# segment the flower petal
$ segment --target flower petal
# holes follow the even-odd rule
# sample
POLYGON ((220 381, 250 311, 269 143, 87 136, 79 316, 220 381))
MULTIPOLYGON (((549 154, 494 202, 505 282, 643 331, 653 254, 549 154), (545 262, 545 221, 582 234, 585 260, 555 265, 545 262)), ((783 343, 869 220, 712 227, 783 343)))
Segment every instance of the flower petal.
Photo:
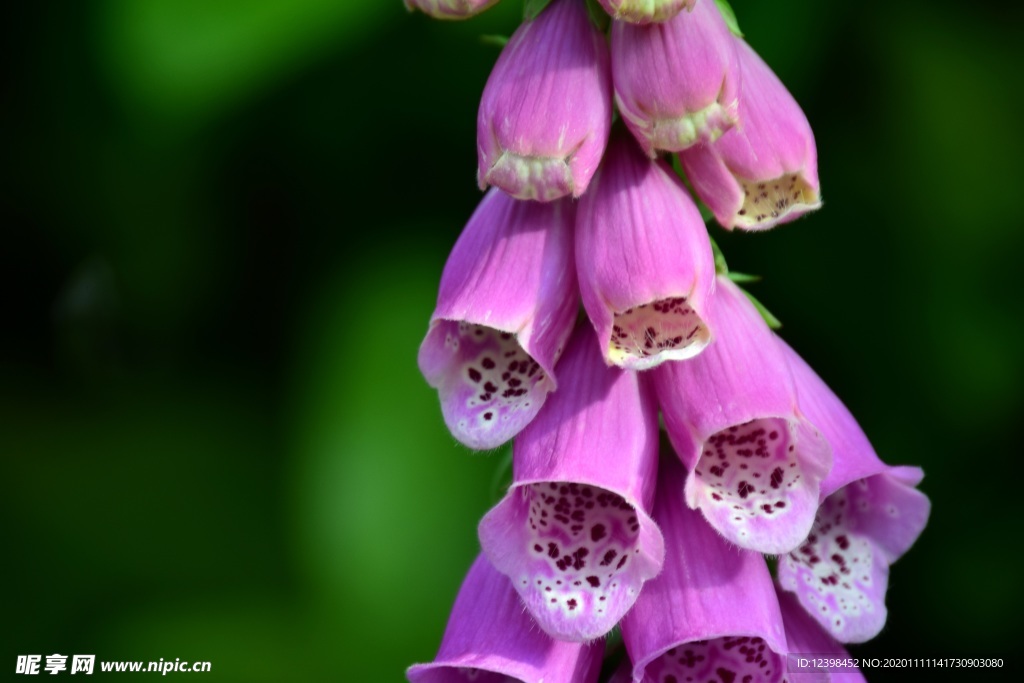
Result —
POLYGON ((665 553, 660 532, 647 513, 653 501, 658 449, 657 412, 652 398, 634 374, 607 368, 601 360, 592 332, 580 327, 559 367, 563 388, 552 396, 534 422, 521 433, 514 445, 514 483, 505 498, 482 519, 479 530, 482 549, 498 570, 507 575, 541 628, 559 640, 588 641, 606 634, 632 606, 645 581, 658 573, 665 553))
POLYGON ((545 204, 518 202, 495 189, 486 195, 454 247, 442 277, 437 307, 419 354, 419 366, 429 384, 438 389, 445 421, 455 438, 471 448, 494 448, 508 440, 533 419, 556 384, 554 367, 574 324, 578 305, 572 249, 573 206, 568 200, 545 204))
POLYGON ((925 527, 930 509, 929 499, 914 488, 924 474, 917 468, 889 467, 880 460, 853 416, 814 371, 789 347, 779 340, 796 382, 800 404, 833 448, 837 473, 829 474, 822 487, 822 495, 828 495, 819 508, 812 530, 799 548, 780 559, 778 571, 780 586, 796 594, 804 608, 837 639, 843 642, 862 642, 878 635, 886 620, 885 598, 890 564, 907 551, 925 527))
POLYGON ((691 358, 701 352, 711 340, 711 330, 706 321, 708 303, 715 286, 714 259, 704 221, 684 188, 665 165, 645 158, 633 139, 623 131, 614 135, 604 161, 587 194, 580 201, 576 229, 576 257, 583 303, 597 331, 606 362, 631 370, 648 369, 665 361, 691 358))
POLYGON ((713 1, 697 3, 691 12, 679 13, 667 22, 640 26, 616 21, 612 28, 612 73, 616 103, 626 124, 649 156, 653 158, 658 151, 680 151, 701 142, 711 143, 738 122, 739 78, 736 43, 713 1))
POLYGON ((477 120, 478 178, 481 189, 492 184, 517 198, 547 201, 568 195, 578 197, 584 193, 605 149, 612 120, 611 85, 608 48, 604 38, 590 20, 584 3, 574 0, 555 0, 540 15, 520 26, 503 50, 484 88, 477 120))
POLYGON ((528 615, 523 612, 519 599, 505 577, 496 571, 482 555, 477 558, 464 581, 454 605, 437 657, 433 663, 414 665, 407 670, 407 677, 411 683, 457 683, 461 681, 477 683, 543 683, 547 681, 564 681, 574 683, 596 683, 600 670, 603 648, 601 643, 586 645, 555 641, 537 629, 528 615))
POLYGON ((778 78, 750 46, 735 37, 742 84, 739 101, 739 124, 725 133, 715 143, 696 145, 680 153, 680 160, 697 194, 712 210, 717 221, 726 229, 763 230, 792 220, 821 206, 817 166, 817 153, 812 131, 802 110, 778 78))
POLYGON ((654 372, 654 381, 669 436, 677 453, 690 471, 685 492, 688 505, 701 509, 708 521, 729 540, 745 548, 771 554, 791 551, 805 538, 813 522, 819 498, 819 485, 831 466, 831 453, 826 442, 799 410, 789 368, 764 320, 737 286, 724 277, 719 277, 710 320, 717 338, 700 356, 685 362, 665 364, 654 372))
POLYGON ((674 458, 665 458, 661 469, 655 516, 665 535, 666 555, 663 572, 649 583, 622 624, 623 639, 634 666, 633 679, 660 683, 673 680, 681 681, 732 680, 754 683, 782 681, 787 646, 777 600, 765 560, 759 554, 734 548, 711 528, 698 512, 688 509, 679 494, 686 473, 674 458))

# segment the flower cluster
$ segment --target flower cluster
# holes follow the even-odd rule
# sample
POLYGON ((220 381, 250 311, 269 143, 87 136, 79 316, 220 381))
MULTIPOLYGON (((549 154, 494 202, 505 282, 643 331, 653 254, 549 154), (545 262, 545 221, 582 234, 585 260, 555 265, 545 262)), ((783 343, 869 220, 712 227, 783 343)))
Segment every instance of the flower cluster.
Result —
MULTIPOLYGON (((435 662, 409 668, 411 682, 499 681, 595 683, 603 666, 603 639, 618 625, 627 656, 614 679, 663 683, 791 680, 790 653, 843 654, 842 643, 867 641, 884 627, 888 566, 909 549, 926 524, 930 501, 916 489, 922 470, 883 464, 848 410, 806 363, 772 331, 761 312, 727 273, 690 190, 724 229, 763 230, 820 207, 815 145, 807 118, 785 87, 736 30, 730 11, 720 0, 599 0, 611 19, 597 20, 587 0, 533 0, 526 20, 506 44, 483 91, 477 126, 479 184, 487 192, 450 254, 418 365, 439 395, 444 419, 454 437, 470 448, 490 450, 514 438, 512 485, 478 526, 482 552, 464 581, 435 662), (774 574, 764 555, 779 556, 774 574)), ((465 18, 492 5, 494 0, 406 0, 408 5, 440 18, 465 18)), ((818 670, 815 680, 861 675, 818 670)))

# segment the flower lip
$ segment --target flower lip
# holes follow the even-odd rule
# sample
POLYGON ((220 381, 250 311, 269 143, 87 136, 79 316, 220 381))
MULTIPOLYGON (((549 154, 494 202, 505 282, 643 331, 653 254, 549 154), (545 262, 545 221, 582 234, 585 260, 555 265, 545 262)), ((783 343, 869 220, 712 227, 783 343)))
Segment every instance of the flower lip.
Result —
POLYGON ((615 20, 638 24, 654 23, 667 21, 683 10, 691 11, 697 0, 598 0, 607 13, 615 20))
POLYGON ((657 460, 657 413, 651 395, 635 374, 605 367, 591 330, 579 327, 559 367, 563 388, 551 397, 535 420, 520 434, 514 445, 514 482, 507 494, 481 521, 478 532, 484 552, 498 570, 507 575, 540 627, 554 638, 579 642, 591 641, 606 634, 632 606, 644 583, 658 573, 665 553, 660 531, 647 512, 653 500, 657 460))
POLYGON ((693 508, 700 508, 710 522, 731 540, 744 547, 756 544, 758 550, 767 553, 785 552, 799 544, 808 532, 818 505, 818 486, 804 486, 801 480, 809 473, 815 477, 815 462, 827 457, 827 445, 806 420, 782 417, 765 416, 721 430, 707 439, 685 487, 687 503, 693 508))
POLYGON ((568 195, 577 196, 572 169, 568 158, 560 158, 520 155, 504 148, 497 159, 479 179, 479 187, 484 190, 489 184, 498 187, 520 200, 550 201, 568 195))
POLYGON ((506 573, 541 628, 557 639, 575 642, 589 642, 604 636, 632 606, 644 583, 659 572, 663 552, 656 524, 638 504, 612 491, 583 482, 525 481, 516 485, 507 498, 481 521, 481 540, 501 571, 506 573), (506 529, 520 547, 522 552, 504 555, 495 546, 502 543, 495 532, 499 528, 506 529))
POLYGON ((444 371, 428 375, 428 382, 442 393, 442 414, 449 429, 465 445, 471 448, 484 449, 496 447, 518 432, 534 418, 544 402, 548 393, 557 389, 554 377, 525 351, 513 333, 465 321, 439 320, 434 323, 424 342, 424 348, 444 349, 442 352, 421 351, 421 365, 426 373, 433 364, 427 358, 445 352, 448 356, 444 371))
POLYGON ((405 0, 406 9, 412 11, 417 9, 436 19, 449 20, 457 20, 469 18, 489 8, 498 2, 498 0, 405 0))
POLYGON ((806 172, 802 169, 795 173, 789 173, 777 178, 760 181, 751 181, 734 174, 735 179, 744 194, 739 208, 735 209, 733 222, 735 227, 748 230, 766 229, 780 223, 788 222, 806 213, 820 208, 822 204, 815 182, 813 186, 806 176, 806 172))
POLYGON ((634 371, 650 369, 666 361, 690 359, 700 353, 712 341, 709 328, 687 300, 688 296, 677 296, 646 303, 614 314, 611 338, 606 358, 613 364, 634 371))

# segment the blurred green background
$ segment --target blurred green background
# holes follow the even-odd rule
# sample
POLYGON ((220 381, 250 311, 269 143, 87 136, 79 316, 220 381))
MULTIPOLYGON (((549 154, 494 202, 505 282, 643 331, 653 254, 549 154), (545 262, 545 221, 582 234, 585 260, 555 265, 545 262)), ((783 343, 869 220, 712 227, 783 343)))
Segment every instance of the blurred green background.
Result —
MULTIPOLYGON (((478 36, 513 32, 522 5, 509 0, 469 23, 442 23, 406 13, 397 0, 107 0, 69 3, 18 3, 5 20, 0 272, 0 463, 3 564, 2 671, 12 672, 17 654, 94 653, 102 660, 211 660, 210 681, 400 680, 407 664, 432 659, 458 585, 476 550, 475 524, 491 503, 497 456, 472 454, 453 443, 415 363, 446 254, 476 204, 474 123, 478 98, 497 52, 478 36)), ((715 234, 734 269, 767 277, 752 290, 784 323, 783 335, 821 372, 856 414, 884 459, 923 466, 934 515, 920 543, 892 569, 889 624, 879 639, 851 650, 862 656, 1003 656, 1013 668, 1022 602, 1019 495, 1024 374, 1024 311, 1018 291, 1024 233, 1018 205, 1024 156, 1020 6, 916 0, 876 7, 805 0, 734 0, 740 26, 804 106, 818 138, 825 209, 769 234, 715 234)), ((899 672, 879 672, 871 680, 905 680, 899 672)))

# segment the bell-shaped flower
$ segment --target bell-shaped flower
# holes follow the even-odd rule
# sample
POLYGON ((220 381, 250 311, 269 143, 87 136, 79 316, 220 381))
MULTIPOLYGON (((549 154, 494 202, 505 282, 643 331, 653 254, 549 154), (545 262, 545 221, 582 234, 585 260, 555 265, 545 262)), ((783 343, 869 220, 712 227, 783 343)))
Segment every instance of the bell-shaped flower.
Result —
POLYGON ((437 19, 463 19, 471 17, 483 11, 496 4, 499 0, 405 0, 406 7, 411 11, 417 9, 437 19))
POLYGON ((815 144, 811 128, 801 108, 779 79, 749 45, 740 39, 733 38, 737 48, 741 86, 739 101, 739 123, 712 144, 696 145, 680 153, 680 160, 697 194, 711 209, 717 221, 727 229, 762 230, 790 221, 821 206, 815 144))
POLYGON ((667 21, 683 10, 692 10, 696 0, 598 0, 601 5, 612 18, 619 21, 643 24, 667 21))
POLYGON ((792 551, 807 537, 818 507, 820 484, 832 465, 829 446, 798 407, 794 385, 782 351, 762 317, 738 287, 724 276, 719 276, 710 322, 715 332, 715 341, 697 357, 685 362, 664 364, 654 371, 655 384, 666 427, 673 446, 690 473, 684 491, 688 506, 700 509, 710 524, 729 540, 743 548, 774 554, 792 551))
POLYGON ((779 560, 778 575, 781 587, 794 592, 806 610, 835 638, 842 642, 863 642, 880 633, 888 614, 885 605, 889 566, 909 549, 926 526, 930 508, 929 498, 915 488, 924 476, 919 467, 890 467, 880 460, 857 422, 840 400, 801 358, 780 340, 779 345, 787 357, 795 380, 801 408, 830 444, 834 455, 834 467, 821 485, 822 502, 810 533, 799 547, 779 560))
POLYGON ((582 196, 599 164, 606 145, 612 119, 611 86, 608 49, 604 36, 589 19, 586 4, 580 0, 554 0, 538 17, 521 25, 505 46, 485 86, 477 118, 478 178, 481 189, 493 184, 517 198, 547 201, 568 195, 582 196))
POLYGON ((700 0, 691 12, 682 12, 664 23, 641 26, 618 21, 612 27, 612 68, 615 99, 624 120, 646 152, 652 157, 659 151, 680 151, 700 142, 712 142, 736 123, 738 115, 737 103, 740 91, 736 42, 713 0, 700 0))
POLYGON ((648 683, 663 683, 667 681, 732 681, 748 683, 774 683, 783 680, 787 645, 778 602, 766 562, 762 555, 733 547, 708 525, 699 512, 687 508, 681 495, 685 473, 676 458, 663 458, 654 516, 664 533, 666 552, 663 573, 648 583, 622 624, 622 636, 633 667, 633 680, 648 683))
POLYGON ((591 330, 582 325, 575 333, 559 367, 561 388, 549 400, 538 416, 516 439, 513 449, 513 483, 504 499, 483 518, 478 529, 483 551, 498 570, 507 575, 540 627, 555 639, 587 642, 605 635, 633 605, 644 583, 659 572, 664 556, 662 535, 648 513, 653 503, 658 455, 657 411, 652 395, 636 374, 605 366, 591 330))
POLYGON ((701 215, 678 179, 664 163, 646 159, 629 134, 620 129, 614 133, 605 159, 587 194, 580 200, 576 228, 576 258, 583 303, 596 329, 605 361, 633 371, 651 368, 667 360, 691 358, 701 352, 711 340, 711 330, 706 321, 708 303, 715 286, 715 266, 709 238, 701 215))
POLYGON ((483 556, 479 556, 464 581, 457 597, 437 656, 433 663, 413 665, 407 672, 409 683, 596 683, 600 671, 603 652, 603 643, 582 644, 556 641, 537 629, 530 616, 523 611, 519 598, 505 577, 496 571, 483 556))
POLYGON ((576 208, 568 199, 546 204, 516 201, 496 189, 485 196, 450 253, 441 281, 437 306, 419 353, 419 367, 430 385, 438 390, 445 422, 456 439, 474 449, 494 448, 513 437, 538 413, 549 392, 556 388, 554 368, 575 323, 578 309, 572 231, 576 208))
POLYGON ((846 650, 833 638, 802 608, 794 595, 783 590, 777 590, 777 596, 782 614, 789 651, 787 662, 788 680, 792 683, 865 683, 865 679, 846 650), (818 666, 818 663, 829 663, 830 659, 833 666, 818 666))

